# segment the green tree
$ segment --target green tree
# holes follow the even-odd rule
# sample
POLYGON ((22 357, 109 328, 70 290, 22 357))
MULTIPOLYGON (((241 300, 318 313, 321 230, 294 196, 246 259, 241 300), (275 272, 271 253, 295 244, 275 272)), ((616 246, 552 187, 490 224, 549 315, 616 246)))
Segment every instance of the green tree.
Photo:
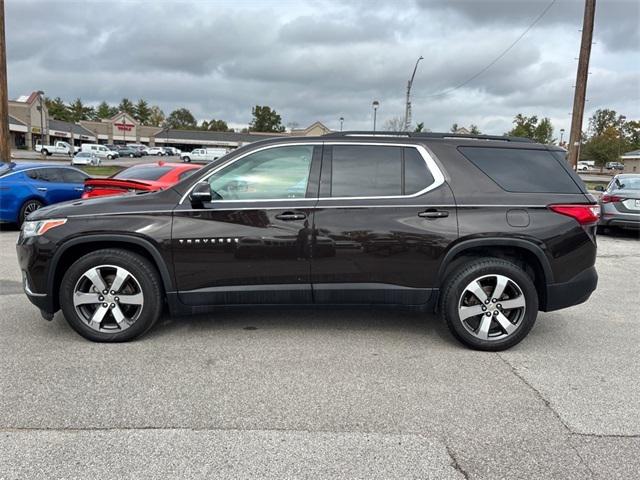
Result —
POLYGON ((424 122, 418 122, 416 126, 414 132, 421 132, 425 131, 424 122))
POLYGON ((118 106, 118 111, 126 113, 131 116, 135 117, 135 115, 136 111, 135 106, 129 99, 125 98, 123 98, 118 106))
POLYGON ((517 114, 514 118, 513 122, 516 126, 505 135, 529 138, 539 143, 550 144, 554 142, 553 133, 553 127, 549 118, 546 117, 539 121, 538 117, 534 115, 529 117, 522 114, 517 114))
POLYGON ((591 136, 602 136, 609 128, 619 129, 623 122, 622 118, 615 110, 609 109, 599 109, 589 118, 589 127, 588 131, 591 136))
POLYGON ((202 130, 215 131, 223 132, 232 131, 228 126, 226 122, 222 120, 217 120, 213 119, 210 121, 202 121, 201 128, 202 130))
POLYGON ((69 121, 70 117, 70 113, 68 107, 60 97, 57 97, 54 99, 45 98, 45 103, 50 116, 55 119, 65 121, 69 121))
POLYGON ((619 135, 618 129, 614 127, 609 127, 599 135, 592 135, 589 139, 581 148, 580 155, 580 160, 594 160, 596 165, 601 167, 608 162, 617 161, 620 150, 619 135))
POLYGON ((162 126, 165 122, 165 117, 164 113, 160 107, 153 105, 150 110, 149 125, 153 126, 158 127, 162 126))
POLYGON ((69 117, 69 121, 77 122, 83 120, 89 120, 95 118, 95 111, 93 107, 84 105, 79 97, 75 101, 68 105, 69 117))
POLYGON ((625 142, 625 152, 631 150, 640 149, 640 121, 636 120, 625 121, 622 126, 622 130, 625 142))
POLYGON ((476 135, 480 135, 481 133, 478 126, 474 124, 471 124, 469 128, 470 133, 476 135))
POLYGON ((452 133, 456 133, 459 128, 459 125, 457 123, 453 123, 450 129, 451 134, 452 133))
POLYGON ((95 114, 98 119, 107 119, 112 117, 118 113, 118 109, 109 105, 106 101, 102 101, 96 109, 95 114))
POLYGON ((197 122, 194 116, 188 109, 184 108, 180 108, 173 111, 166 119, 166 123, 169 128, 178 129, 197 129, 197 122))
POLYGON ((282 117, 274 110, 273 110, 268 106, 262 106, 256 105, 252 110, 253 119, 252 120, 249 127, 250 131, 261 132, 285 132, 285 127, 282 123, 282 117))
POLYGON ((143 99, 139 99, 135 107, 135 117, 138 122, 144 125, 146 125, 150 122, 151 110, 147 102, 143 99))

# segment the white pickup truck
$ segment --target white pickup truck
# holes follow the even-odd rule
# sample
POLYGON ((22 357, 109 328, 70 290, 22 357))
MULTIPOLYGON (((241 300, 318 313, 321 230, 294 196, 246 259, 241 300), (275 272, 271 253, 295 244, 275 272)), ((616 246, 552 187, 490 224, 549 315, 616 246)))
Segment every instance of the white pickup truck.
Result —
POLYGON ((39 143, 36 144, 35 149, 36 151, 48 156, 55 154, 61 154, 71 156, 77 151, 77 146, 76 148, 72 147, 69 143, 62 141, 57 141, 52 145, 42 145, 39 143))
POLYGON ((180 156, 183 162, 209 162, 214 161, 223 156, 227 153, 227 149, 223 148, 203 148, 199 149, 195 149, 190 152, 182 152, 180 156))

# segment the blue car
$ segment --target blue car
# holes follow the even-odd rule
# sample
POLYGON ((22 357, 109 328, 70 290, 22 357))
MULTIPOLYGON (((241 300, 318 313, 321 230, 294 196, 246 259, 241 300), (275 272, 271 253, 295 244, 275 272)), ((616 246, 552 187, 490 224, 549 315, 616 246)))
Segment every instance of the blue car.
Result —
POLYGON ((84 189, 84 182, 89 176, 82 171, 72 167, 38 163, 0 164, 0 222, 4 222, 21 224, 29 214, 41 207, 61 202, 80 198, 84 189))

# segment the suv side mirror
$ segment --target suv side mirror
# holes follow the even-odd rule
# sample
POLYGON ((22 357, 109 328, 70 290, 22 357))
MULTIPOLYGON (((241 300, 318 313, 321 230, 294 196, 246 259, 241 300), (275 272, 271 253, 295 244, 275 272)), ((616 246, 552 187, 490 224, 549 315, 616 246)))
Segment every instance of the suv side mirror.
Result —
POLYGON ((595 191, 602 192, 606 191, 605 190, 604 186, 600 185, 599 185, 595 187, 595 191))
POLYGON ((190 198, 192 205, 201 205, 204 203, 208 203, 212 201, 212 197, 211 188, 209 183, 205 181, 196 184, 190 194, 190 198))

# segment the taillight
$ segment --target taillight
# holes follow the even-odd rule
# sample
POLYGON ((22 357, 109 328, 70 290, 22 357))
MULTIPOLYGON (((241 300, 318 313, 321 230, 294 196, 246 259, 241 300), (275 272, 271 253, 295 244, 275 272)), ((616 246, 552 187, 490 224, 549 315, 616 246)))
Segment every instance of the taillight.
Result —
POLYGON ((554 212, 574 218, 580 225, 587 225, 595 223, 600 219, 600 206, 596 204, 591 204, 587 205, 583 204, 558 204, 556 205, 549 205, 548 208, 554 212))
POLYGON ((600 199, 602 203, 609 203, 622 202, 624 198, 614 195, 606 194, 606 193, 601 196, 601 199, 600 199))

